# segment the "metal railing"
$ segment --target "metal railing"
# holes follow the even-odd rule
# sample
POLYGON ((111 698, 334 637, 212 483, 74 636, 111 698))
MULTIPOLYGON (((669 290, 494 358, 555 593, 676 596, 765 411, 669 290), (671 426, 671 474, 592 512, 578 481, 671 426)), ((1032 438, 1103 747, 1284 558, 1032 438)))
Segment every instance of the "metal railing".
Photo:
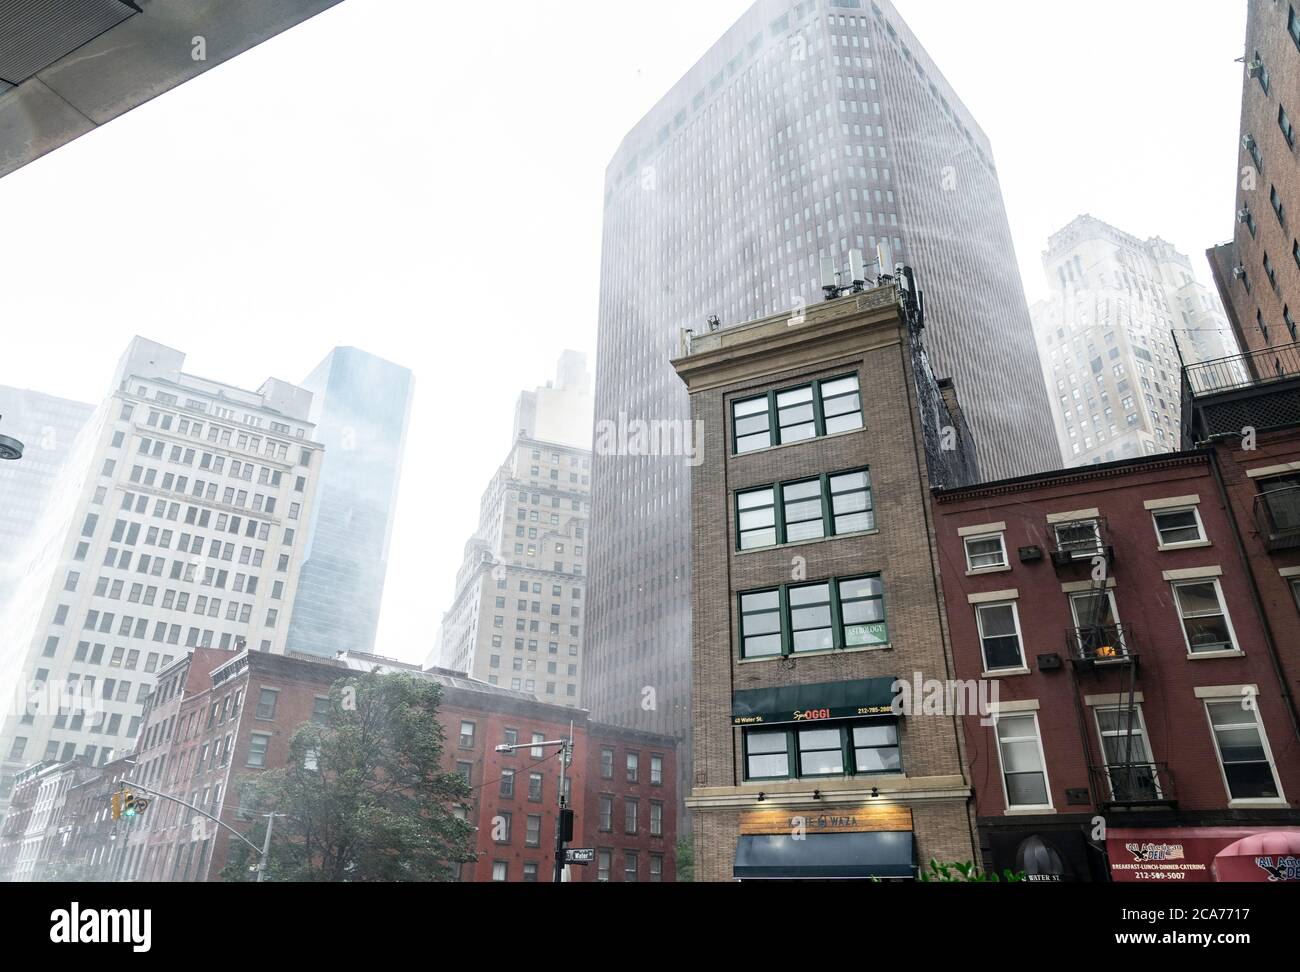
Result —
POLYGON ((1117 661, 1134 657, 1136 653, 1131 627, 1126 624, 1100 624, 1082 626, 1069 629, 1067 636, 1072 656, 1080 660, 1101 662, 1110 661, 1117 661))
POLYGON ((1257 527, 1267 549, 1273 551, 1289 549, 1300 547, 1300 486, 1286 486, 1257 494, 1254 500, 1254 513, 1257 527))
POLYGON ((1300 342, 1287 345, 1263 349, 1187 365, 1183 369, 1184 392, 1192 397, 1199 397, 1248 388, 1277 381, 1300 377, 1300 342))
POLYGON ((1103 805, 1119 806, 1172 805, 1176 803, 1176 792, 1172 775, 1167 764, 1141 761, 1089 767, 1098 797, 1103 805))

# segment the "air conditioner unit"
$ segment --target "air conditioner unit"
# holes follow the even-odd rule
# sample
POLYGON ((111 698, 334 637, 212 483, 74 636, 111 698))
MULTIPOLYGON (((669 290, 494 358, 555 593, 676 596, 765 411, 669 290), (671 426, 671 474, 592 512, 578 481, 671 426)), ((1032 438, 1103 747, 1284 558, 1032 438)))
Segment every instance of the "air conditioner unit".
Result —
POLYGON ((1246 224, 1250 222, 1251 218, 1251 213, 1248 207, 1244 207, 1238 211, 1237 218, 1239 223, 1246 224))
POLYGON ((1234 267, 1232 272, 1234 277, 1237 279, 1242 279, 1246 277, 1246 267, 1239 265, 1234 267))
POLYGON ((1243 136, 1242 141, 1243 148, 1248 151, 1253 151, 1255 147, 1256 142, 1253 136, 1249 134, 1243 136))
POLYGON ((1248 77, 1252 79, 1257 79, 1264 73, 1264 66, 1262 60, 1257 57, 1247 63, 1248 77))

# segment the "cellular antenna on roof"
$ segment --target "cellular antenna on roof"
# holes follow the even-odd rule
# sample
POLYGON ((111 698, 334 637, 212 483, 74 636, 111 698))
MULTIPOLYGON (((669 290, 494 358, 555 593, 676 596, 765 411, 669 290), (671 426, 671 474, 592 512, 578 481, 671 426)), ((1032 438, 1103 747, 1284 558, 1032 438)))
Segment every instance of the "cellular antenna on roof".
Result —
POLYGON ((849 268, 847 272, 836 268, 834 257, 826 256, 821 258, 821 266, 822 288, 827 300, 835 299, 849 293, 857 294, 865 292, 867 281, 863 251, 855 248, 848 251, 849 268), (840 282, 845 276, 849 279, 848 285, 840 282))

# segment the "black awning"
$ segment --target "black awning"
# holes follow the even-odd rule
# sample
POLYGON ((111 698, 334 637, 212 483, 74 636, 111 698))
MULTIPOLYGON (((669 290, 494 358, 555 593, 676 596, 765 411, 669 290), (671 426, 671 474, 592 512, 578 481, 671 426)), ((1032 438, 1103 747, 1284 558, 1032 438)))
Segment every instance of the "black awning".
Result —
POLYGON ((908 831, 831 834, 811 834, 797 840, 791 835, 743 835, 739 837, 733 873, 736 879, 825 879, 910 878, 915 876, 913 832, 908 831))
POLYGON ((733 691, 733 725, 749 725, 890 714, 896 678, 887 677, 805 685, 791 685, 762 689, 733 691))

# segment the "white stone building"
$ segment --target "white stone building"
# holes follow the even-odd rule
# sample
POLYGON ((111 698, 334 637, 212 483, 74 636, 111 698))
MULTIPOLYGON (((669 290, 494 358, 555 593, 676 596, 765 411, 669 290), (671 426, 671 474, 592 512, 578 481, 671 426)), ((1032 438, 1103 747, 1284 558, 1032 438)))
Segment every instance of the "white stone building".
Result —
POLYGON ((110 393, 79 433, 20 572, 23 577, 0 635, 0 810, 8 803, 14 773, 39 761, 82 757, 96 766, 134 746, 142 705, 158 672, 195 645, 284 652, 288 615, 301 567, 301 530, 313 503, 322 449, 308 420, 311 395, 299 387, 271 378, 253 392, 184 373, 184 353, 136 337, 118 364, 110 393))
POLYGON ((1080 216, 1051 237, 1042 258, 1051 295, 1031 308, 1035 336, 1063 462, 1067 466, 1095 464, 1177 450, 1180 440, 1181 364, 1211 359, 1237 353, 1219 298, 1196 280, 1189 259, 1159 237, 1144 241, 1088 215, 1080 216))

